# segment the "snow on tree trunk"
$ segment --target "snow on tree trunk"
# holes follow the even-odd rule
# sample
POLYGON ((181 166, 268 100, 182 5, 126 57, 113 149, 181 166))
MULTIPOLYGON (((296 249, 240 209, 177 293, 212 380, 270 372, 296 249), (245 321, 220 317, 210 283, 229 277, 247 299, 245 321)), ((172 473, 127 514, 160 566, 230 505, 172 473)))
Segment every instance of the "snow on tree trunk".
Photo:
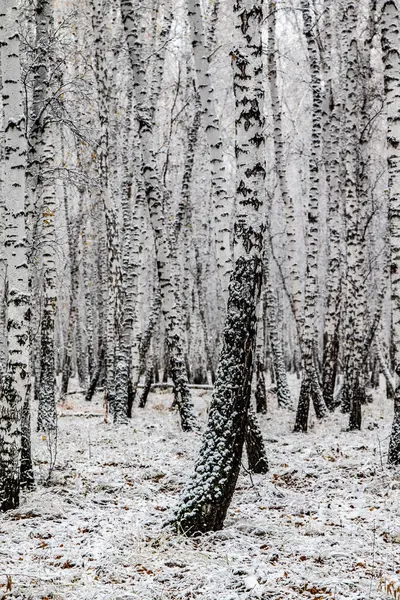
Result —
POLYGON ((391 262, 391 301, 392 323, 392 335, 394 350, 394 362, 395 382, 391 385, 395 388, 394 399, 394 416, 389 446, 388 459, 389 464, 400 465, 400 12, 399 0, 383 0, 381 25, 382 29, 382 44, 384 68, 384 80, 387 108, 387 154, 389 177, 389 218, 391 262))
POLYGON ((234 226, 234 265, 229 288, 228 306, 223 338, 223 342, 208 423, 194 475, 184 491, 174 521, 178 529, 189 535, 222 528, 234 491, 239 473, 247 426, 256 338, 256 305, 259 298, 262 276, 262 262, 264 225, 263 210, 265 174, 264 155, 263 81, 261 28, 263 1, 237 0, 234 5, 235 19, 240 41, 231 54, 234 78, 236 143, 235 149, 237 170, 236 179, 237 207, 234 226))
POLYGON ((38 0, 36 8, 36 44, 39 51, 39 61, 34 83, 33 100, 34 104, 32 130, 30 136, 31 157, 36 173, 35 198, 40 224, 43 293, 44 297, 40 331, 40 366, 39 401, 37 423, 37 430, 49 432, 56 429, 57 423, 55 389, 56 385, 55 372, 55 320, 57 308, 57 273, 55 257, 56 242, 55 237, 55 216, 57 205, 54 175, 51 171, 54 167, 55 143, 49 104, 52 58, 50 47, 54 29, 54 21, 52 0, 38 0))
POLYGON ((251 472, 259 474, 264 474, 268 472, 269 468, 264 442, 257 418, 252 406, 249 406, 245 439, 246 450, 248 461, 248 467, 251 472))
MULTIPOLYGON (((22 455, 22 443, 23 411, 29 411, 30 374, 29 369, 29 304, 27 246, 25 223, 25 188, 26 146, 23 87, 22 88, 18 27, 18 3, 12 0, 3 0, 0 9, 0 28, 2 99, 4 138, 3 180, 1 191, 4 197, 5 219, 5 257, 7 264, 8 291, 7 296, 7 335, 8 359, 2 377, 0 400, 0 511, 16 508, 19 503, 21 476, 21 458, 28 460, 29 464, 24 466, 24 474, 29 470, 30 456, 22 455)), ((29 441, 25 439, 25 450, 30 448, 29 441)), ((25 434, 30 436, 30 431, 24 431, 25 434)))

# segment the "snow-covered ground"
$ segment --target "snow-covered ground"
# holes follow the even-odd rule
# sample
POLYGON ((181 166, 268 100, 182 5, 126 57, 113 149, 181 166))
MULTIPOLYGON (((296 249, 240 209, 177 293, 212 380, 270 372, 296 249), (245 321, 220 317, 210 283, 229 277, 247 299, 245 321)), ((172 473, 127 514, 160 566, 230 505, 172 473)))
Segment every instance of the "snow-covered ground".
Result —
MULTIPOLYGON (((397 585, 400 593, 400 471, 387 470, 386 457, 393 406, 380 392, 372 405, 364 406, 363 432, 351 433, 345 431, 347 416, 337 413, 324 423, 315 423, 308 434, 292 434, 293 413, 278 410, 272 398, 268 416, 260 418, 271 466, 268 476, 251 476, 243 469, 224 530, 191 540, 177 535, 163 526, 192 468, 201 436, 181 433, 177 414, 169 410, 173 396, 166 393, 152 394, 147 409, 135 409, 131 425, 116 427, 105 423, 100 395, 89 405, 78 395, 70 395, 67 404, 60 409, 57 462, 49 486, 40 485, 25 497, 19 510, 0 516, 0 598, 87 600, 176 600, 181 599, 228 600, 252 598, 275 599, 359 599, 394 598, 397 585)), ((48 441, 35 434, 34 445, 38 479, 44 481, 48 474, 48 441)), ((196 407, 204 421, 210 393, 196 392, 196 407)))

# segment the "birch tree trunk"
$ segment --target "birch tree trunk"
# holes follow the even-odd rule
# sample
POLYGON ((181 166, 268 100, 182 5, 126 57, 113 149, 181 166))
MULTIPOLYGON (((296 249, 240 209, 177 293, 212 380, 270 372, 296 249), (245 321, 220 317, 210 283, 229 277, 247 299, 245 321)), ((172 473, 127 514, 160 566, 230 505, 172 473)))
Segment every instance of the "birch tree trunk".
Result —
MULTIPOLYGON (((12 0, 4 0, 0 8, 0 29, 2 97, 4 136, 4 154, 2 192, 5 202, 5 256, 7 263, 8 292, 7 297, 7 334, 8 360, 2 376, 0 399, 0 511, 12 509, 19 505, 21 475, 23 411, 29 411, 30 380, 29 361, 29 302, 27 248, 25 221, 25 201, 26 145, 23 89, 21 79, 20 50, 19 51, 18 3, 12 0)), ((31 466, 24 464, 25 473, 31 466)), ((25 441, 25 447, 29 448, 29 440, 25 441)), ((30 430, 24 433, 30 436, 30 430)), ((31 460, 28 455, 24 459, 31 460)))
POLYGON ((267 316, 268 330, 270 339, 274 371, 276 380, 278 405, 282 408, 288 408, 293 409, 293 405, 287 379, 287 375, 281 340, 279 334, 277 316, 277 296, 272 288, 271 284, 268 284, 267 295, 267 316))
MULTIPOLYGON (((324 326, 323 353, 323 366, 322 371, 324 399, 329 410, 334 410, 334 395, 338 364, 340 333, 340 318, 342 310, 342 303, 343 289, 342 274, 341 233, 343 229, 343 224, 341 204, 341 180, 342 165, 341 146, 343 94, 341 85, 332 80, 333 61, 337 55, 334 51, 334 44, 337 40, 337 8, 331 6, 330 0, 325 0, 325 18, 324 29, 326 40, 326 44, 323 61, 325 78, 325 90, 323 106, 324 140, 323 155, 328 193, 328 214, 327 219, 328 237, 327 305, 324 326)), ((340 74, 343 68, 339 65, 340 74)), ((339 60, 343 62, 340 55, 339 60)))
POLYGON ((277 74, 278 72, 276 40, 276 23, 277 5, 276 0, 269 0, 268 9, 268 77, 270 92, 273 123, 273 139, 275 166, 278 179, 280 193, 285 209, 285 214, 288 268, 290 279, 290 287, 289 291, 295 319, 299 328, 301 322, 303 309, 302 286, 300 276, 299 253, 296 241, 297 229, 293 198, 290 193, 287 178, 287 170, 285 152, 285 145, 282 127, 282 113, 279 95, 277 74))
POLYGON ((389 445, 388 462, 392 465, 400 465, 400 12, 399 0, 382 0, 382 35, 381 40, 383 53, 384 71, 384 80, 387 108, 387 144, 389 180, 389 218, 391 262, 391 293, 392 331, 394 351, 394 365, 395 381, 391 384, 394 388, 394 417, 389 445))
MULTIPOLYGON (((229 212, 229 203, 227 197, 227 186, 223 145, 219 120, 216 112, 214 87, 209 70, 208 54, 212 51, 206 45, 206 34, 204 30, 200 0, 188 0, 188 12, 191 29, 193 51, 195 64, 198 89, 202 111, 202 119, 209 149, 210 159, 211 194, 215 210, 216 240, 216 255, 224 309, 226 304, 228 293, 229 276, 232 269, 232 262, 230 249, 229 212)), ((218 11, 218 3, 214 9, 218 11)), ((213 29, 213 20, 211 26, 211 33, 213 29)))
POLYGON ((128 48, 133 78, 133 88, 135 95, 139 134, 143 161, 143 176, 145 183, 145 192, 149 210, 151 223, 154 235, 158 276, 162 300, 162 312, 164 317, 166 329, 166 337, 170 358, 170 370, 178 400, 182 429, 188 432, 196 427, 194 413, 185 366, 183 344, 180 322, 178 293, 175 288, 171 264, 169 260, 170 252, 168 241, 166 236, 165 217, 163 209, 163 197, 159 173, 153 146, 153 135, 154 111, 148 101, 145 77, 145 67, 141 53, 141 45, 138 38, 137 25, 138 17, 135 13, 131 0, 121 0, 121 10, 128 48))
POLYGON ((303 378, 300 391, 299 403, 296 416, 295 431, 307 431, 309 407, 311 396, 318 419, 324 417, 327 411, 318 377, 314 358, 317 340, 315 327, 316 309, 316 303, 318 291, 318 261, 319 239, 319 205, 320 183, 321 139, 321 128, 322 110, 321 81, 319 57, 317 44, 313 30, 313 24, 308 0, 302 0, 301 5, 308 56, 310 67, 312 95, 312 123, 310 160, 309 164, 310 174, 310 184, 308 210, 308 224, 306 244, 306 272, 304 318, 302 324, 301 339, 303 370, 303 378))
MULTIPOLYGON (((60 400, 64 400, 68 392, 68 386, 72 371, 72 358, 74 343, 75 339, 76 350, 78 355, 77 336, 78 305, 79 283, 79 267, 78 263, 79 241, 79 233, 83 218, 83 206, 84 196, 82 192, 79 198, 78 215, 76 220, 72 213, 71 201, 68 191, 65 179, 63 182, 63 197, 68 243, 70 282, 70 288, 68 318, 67 337, 63 360, 60 400)), ((65 160, 64 147, 64 135, 61 130, 61 149, 63 160, 65 160)), ((77 362, 81 358, 77 356, 77 362)), ((81 384, 87 384, 84 380, 81 384)))
POLYGON ((259 298, 262 278, 262 263, 264 224, 263 213, 265 170, 264 153, 263 82, 261 25, 263 17, 263 0, 237 0, 234 5, 235 23, 240 41, 231 54, 234 79, 236 138, 236 178, 237 210, 234 227, 234 266, 231 278, 223 342, 208 424, 193 477, 183 493, 175 518, 177 529, 189 535, 222 528, 227 511, 233 495, 240 468, 242 452, 247 428, 256 337, 256 305, 259 298))
POLYGON ((365 382, 363 377, 365 344, 368 337, 366 293, 366 244, 364 230, 370 193, 369 188, 368 170, 371 164, 368 145, 369 139, 369 125, 371 116, 369 112, 370 102, 368 85, 370 74, 370 52, 371 40, 367 39, 363 48, 359 42, 357 26, 358 18, 358 3, 348 2, 343 12, 344 36, 346 43, 345 59, 346 63, 346 90, 344 144, 345 170, 345 180, 344 184, 347 256, 345 329, 344 352, 344 396, 350 410, 349 429, 361 429, 361 406, 365 393, 365 382))
POLYGON ((56 195, 53 169, 55 152, 54 138, 50 112, 51 98, 52 37, 54 33, 53 0, 38 0, 35 11, 36 15, 36 45, 38 53, 33 92, 32 120, 29 141, 30 148, 29 159, 29 172, 33 189, 36 216, 39 227, 38 233, 41 238, 41 251, 43 286, 44 297, 40 331, 40 382, 38 390, 39 397, 37 430, 50 432, 56 428, 55 365, 55 319, 57 307, 57 275, 55 259, 55 228, 54 223, 56 208, 56 195))
MULTIPOLYGON (((105 227, 102 233, 102 247, 100 256, 102 273, 101 277, 103 301, 105 306, 105 332, 104 347, 106 371, 106 399, 112 416, 115 411, 115 345, 118 332, 116 328, 121 279, 120 266, 120 254, 115 205, 110 183, 109 166, 111 151, 110 139, 111 135, 110 120, 111 106, 111 93, 112 83, 109 76, 109 70, 106 62, 107 34, 104 24, 107 5, 103 0, 91 0, 93 30, 95 37, 95 72, 98 96, 98 107, 100 126, 100 133, 95 155, 98 170, 99 182, 98 195, 102 209, 99 216, 101 220, 101 226, 105 227)), ((124 409, 117 408, 117 415, 123 415, 124 409)))

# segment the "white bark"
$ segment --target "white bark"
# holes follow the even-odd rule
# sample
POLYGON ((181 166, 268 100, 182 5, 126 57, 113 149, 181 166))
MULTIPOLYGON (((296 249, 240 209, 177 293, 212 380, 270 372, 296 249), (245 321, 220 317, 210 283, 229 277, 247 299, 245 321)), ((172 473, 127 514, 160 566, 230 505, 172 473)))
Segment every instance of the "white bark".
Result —
POLYGON ((215 208, 216 244, 216 257, 223 301, 227 303, 229 276, 232 270, 232 259, 230 249, 230 212, 227 191, 226 173, 223 142, 221 134, 219 119, 216 112, 214 87, 209 70, 209 63, 208 58, 209 50, 206 46, 204 27, 200 0, 188 0, 188 13, 191 26, 192 43, 195 63, 198 89, 202 110, 202 119, 209 149, 211 180, 211 193, 215 208))
POLYGON ((382 0, 382 44, 384 67, 384 78, 387 107, 387 143, 389 179, 389 216, 391 263, 391 301, 392 323, 392 336, 394 351, 394 367, 396 379, 392 384, 394 391, 395 412, 389 448, 388 460, 390 464, 399 465, 400 461, 400 11, 399 0, 382 0))
POLYGON ((24 204, 25 194, 26 142, 18 31, 18 3, 12 0, 3 0, 0 9, 0 34, 4 137, 4 155, 2 192, 4 196, 6 213, 5 226, 5 256, 7 263, 8 293, 7 298, 7 329, 8 359, 2 382, 0 401, 0 510, 15 508, 19 502, 21 466, 22 426, 22 412, 30 387, 29 356, 29 305, 27 247, 24 204))
POLYGON ((169 349, 171 364, 171 373, 179 399, 179 406, 182 428, 186 430, 191 430, 196 426, 185 367, 178 301, 178 291, 175 287, 173 276, 173 267, 170 263, 170 252, 165 224, 165 217, 163 207, 163 197, 154 148, 153 121, 153 111, 148 99, 146 82, 144 77, 145 70, 137 28, 137 20, 131 0, 121 0, 122 17, 128 46, 136 104, 137 115, 143 162, 143 175, 145 183, 145 190, 154 237, 156 254, 158 276, 162 299, 162 310, 166 327, 166 336, 169 349))
POLYGON ((193 477, 183 492, 182 501, 175 518, 177 527, 188 534, 192 534, 221 528, 233 494, 239 472, 244 441, 249 424, 248 413, 250 402, 252 373, 256 339, 256 307, 261 289, 263 241, 265 226, 263 211, 265 194, 265 162, 263 101, 264 97, 263 82, 261 27, 263 0, 236 0, 234 6, 239 42, 231 53, 234 79, 236 147, 236 178, 237 210, 234 228, 234 266, 230 284, 223 343, 208 424, 193 477))

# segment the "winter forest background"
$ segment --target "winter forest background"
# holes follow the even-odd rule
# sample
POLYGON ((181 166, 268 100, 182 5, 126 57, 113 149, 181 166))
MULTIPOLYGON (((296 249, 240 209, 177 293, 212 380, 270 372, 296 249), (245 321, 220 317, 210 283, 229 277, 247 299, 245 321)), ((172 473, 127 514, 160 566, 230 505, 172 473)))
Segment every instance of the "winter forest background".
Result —
POLYGON ((360 599, 400 598, 400 0, 0 0, 0 596, 5 599, 193 599, 360 599))

